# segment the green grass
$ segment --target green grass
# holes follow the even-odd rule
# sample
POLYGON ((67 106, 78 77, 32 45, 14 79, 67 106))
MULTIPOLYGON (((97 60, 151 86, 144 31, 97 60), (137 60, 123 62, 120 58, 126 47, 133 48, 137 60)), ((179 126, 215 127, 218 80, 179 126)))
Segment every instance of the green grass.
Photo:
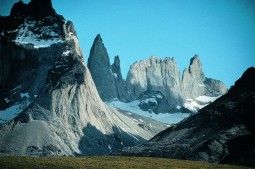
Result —
POLYGON ((146 168, 157 169, 165 169, 163 168, 169 169, 173 168, 174 169, 193 169, 197 168, 210 169, 240 169, 248 167, 225 165, 213 164, 201 162, 187 161, 183 160, 179 160, 160 158, 131 157, 119 157, 105 156, 103 157, 84 157, 80 158, 76 157, 49 157, 45 158, 33 157, 0 157, 0 169, 10 169, 14 168, 31 169, 39 168, 48 169, 70 169, 89 168, 94 169, 92 168, 97 168, 101 169, 108 168, 112 169, 119 168, 126 168, 130 169, 135 168, 141 169, 146 168))

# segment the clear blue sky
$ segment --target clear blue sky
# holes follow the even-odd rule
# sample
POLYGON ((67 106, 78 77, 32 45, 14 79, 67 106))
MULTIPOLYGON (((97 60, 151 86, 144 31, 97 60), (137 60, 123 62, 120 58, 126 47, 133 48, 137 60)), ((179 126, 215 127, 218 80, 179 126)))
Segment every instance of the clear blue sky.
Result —
MULTIPOLYGON (((125 78, 130 65, 134 62, 154 55, 162 58, 169 57, 175 58, 181 72, 189 65, 189 60, 194 54, 198 54, 202 62, 204 71, 207 77, 218 79, 222 81, 229 87, 237 80, 248 67, 255 66, 255 0, 149 0, 56 0, 52 0, 55 10, 69 20, 73 20, 86 61, 95 36, 100 33, 112 62, 115 55, 119 55, 121 60, 121 65, 123 76, 125 78)), ((0 0, 0 13, 3 15, 8 15, 12 4, 16 0, 0 0)), ((29 0, 23 1, 28 2, 29 0)))

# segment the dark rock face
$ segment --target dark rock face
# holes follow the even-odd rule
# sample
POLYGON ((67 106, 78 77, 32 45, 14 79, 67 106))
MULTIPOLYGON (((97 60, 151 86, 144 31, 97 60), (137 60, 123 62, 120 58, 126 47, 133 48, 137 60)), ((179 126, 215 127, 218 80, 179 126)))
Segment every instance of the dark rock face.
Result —
POLYGON ((178 111, 175 109, 173 110, 169 104, 165 97, 161 92, 157 91, 144 91, 146 92, 142 92, 138 98, 138 99, 140 102, 140 104, 138 105, 142 110, 147 111, 151 111, 157 114, 160 113, 167 113, 175 111, 178 111))
POLYGON ((10 16, 0 18, 0 110, 0 155, 25 155, 38 156, 91 155, 93 149, 96 155, 109 154, 113 151, 121 147, 134 145, 152 137, 151 132, 135 124, 132 119, 124 114, 110 108, 103 103, 99 96, 89 70, 86 66, 79 44, 73 24, 69 21, 66 22, 62 16, 52 14, 51 5, 51 1, 40 0, 34 0, 27 5, 19 1, 15 10, 13 7, 13 15, 19 15, 18 20, 14 17, 10 16), (45 12, 41 16, 31 17, 21 10, 24 5, 30 8, 37 8, 40 6, 45 6, 49 13, 45 12))
POLYGON ((111 101, 116 98, 124 102, 128 101, 129 97, 127 93, 127 87, 122 77, 120 65, 120 61, 119 56, 114 57, 114 62, 111 66, 110 64, 110 60, 106 49, 103 43, 102 39, 100 35, 97 35, 92 46, 88 60, 88 67, 91 73, 93 79, 95 83, 100 96, 101 97, 103 101, 111 101))
POLYGON ((102 39, 100 35, 97 35, 92 46, 88 60, 88 67, 90 71, 100 96, 103 99, 101 100, 108 101, 118 97, 117 96, 115 88, 115 83, 114 76, 112 72, 109 57, 106 49, 104 46, 102 39))
POLYGON ((13 7, 11 10, 11 12, 10 16, 12 17, 24 15, 31 16, 29 17, 34 17, 34 19, 41 19, 47 16, 53 15, 57 14, 56 13, 52 6, 51 0, 30 0, 32 1, 28 4, 25 4, 21 1, 17 2, 13 7))
POLYGON ((121 71, 120 62, 119 56, 115 56, 114 61, 115 62, 111 65, 111 69, 114 76, 115 84, 116 91, 117 97, 120 101, 126 102, 129 101, 129 97, 127 91, 127 87, 125 81, 123 80, 121 71))
POLYGON ((190 117, 176 125, 165 130, 158 134, 147 143, 137 146, 123 149, 121 152, 122 155, 145 156, 162 157, 166 157, 182 159, 197 160, 216 163, 226 163, 240 165, 255 166, 255 125, 254 121, 255 103, 255 68, 252 67, 248 69, 229 91, 228 93, 218 99, 213 103, 202 109, 196 114, 190 117))

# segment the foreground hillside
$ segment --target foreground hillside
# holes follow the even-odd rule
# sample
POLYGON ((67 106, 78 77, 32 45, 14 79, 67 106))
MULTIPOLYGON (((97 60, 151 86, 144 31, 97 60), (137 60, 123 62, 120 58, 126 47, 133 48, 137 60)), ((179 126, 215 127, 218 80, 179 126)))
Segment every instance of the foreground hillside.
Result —
POLYGON ((89 157, 85 158, 63 157, 52 157, 44 158, 22 157, 0 157, 0 162, 1 166, 0 168, 6 168, 10 169, 15 168, 47 168, 47 169, 51 168, 55 169, 60 168, 76 168, 74 169, 81 168, 101 168, 99 169, 106 168, 176 168, 174 169, 183 168, 190 168, 188 169, 197 168, 201 168, 208 169, 206 168, 233 169, 244 169, 249 167, 227 165, 211 164, 202 162, 186 161, 182 160, 178 160, 159 158, 134 157, 111 157, 89 157))
POLYGON ((164 157, 177 159, 201 161, 209 162, 250 166, 255 167, 255 125, 254 121, 255 103, 255 68, 251 67, 245 71, 241 78, 236 81, 234 86, 230 88, 229 92, 195 114, 177 124, 172 126, 158 134, 148 142, 134 147, 126 147, 117 155, 132 156, 164 157))

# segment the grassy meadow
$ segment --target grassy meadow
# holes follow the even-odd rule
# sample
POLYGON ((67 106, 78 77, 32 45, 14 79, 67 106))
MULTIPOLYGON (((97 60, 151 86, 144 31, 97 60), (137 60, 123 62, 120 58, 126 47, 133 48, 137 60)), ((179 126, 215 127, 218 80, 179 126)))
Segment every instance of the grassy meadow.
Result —
POLYGON ((136 169, 134 168, 143 169, 172 169, 170 168, 177 169, 195 169, 199 168, 208 169, 242 169, 248 167, 225 165, 213 164, 202 162, 187 161, 183 160, 178 160, 162 158, 157 158, 135 157, 129 157, 107 156, 102 157, 50 157, 44 158, 40 157, 0 157, 0 169, 14 169, 18 168, 27 169, 77 169, 82 168, 97 169, 111 168, 109 169, 121 168, 136 169))

